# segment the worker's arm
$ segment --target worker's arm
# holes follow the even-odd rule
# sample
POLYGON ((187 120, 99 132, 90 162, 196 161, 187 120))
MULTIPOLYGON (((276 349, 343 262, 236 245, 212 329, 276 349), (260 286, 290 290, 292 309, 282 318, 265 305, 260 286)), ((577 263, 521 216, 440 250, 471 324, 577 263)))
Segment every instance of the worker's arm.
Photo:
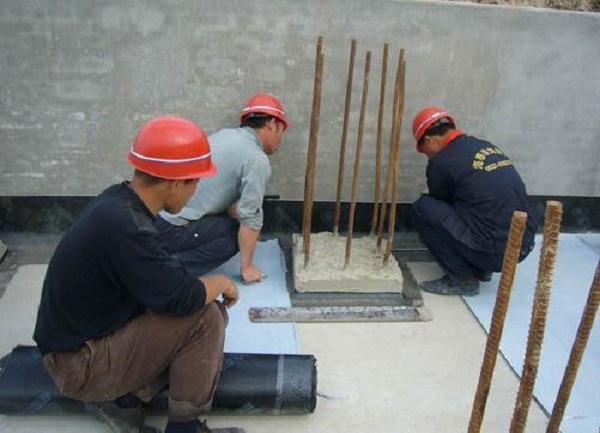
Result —
POLYGON ((261 230, 255 230, 245 226, 244 224, 240 224, 238 239, 240 252, 241 272, 242 282, 249 283, 259 281, 262 279, 262 271, 253 265, 254 254, 261 230))
POLYGON ((427 168, 427 178, 428 192, 431 197, 447 202, 451 202, 451 192, 454 188, 454 181, 452 177, 445 166, 429 161, 427 168))
MULTIPOLYGON (((242 223, 240 226, 238 233, 238 241, 241 259, 241 273, 242 281, 246 283, 256 282, 261 280, 263 275, 261 270, 254 266, 253 260, 256 247, 260 234, 260 229, 255 229, 248 227, 242 223)), ((237 210, 238 202, 234 202, 228 210, 228 214, 235 219, 240 219, 237 210)))
POLYGON ((239 293, 236 284, 230 279, 221 275, 215 275, 208 277, 200 277, 199 280, 203 282, 206 290, 206 299, 205 304, 207 305, 214 300, 220 295, 222 295, 224 305, 228 307, 235 305, 239 298, 239 293))
POLYGON ((240 223, 238 238, 241 260, 241 272, 242 280, 245 284, 262 280, 262 271, 254 266, 254 254, 263 224, 263 212, 262 207, 266 186, 270 173, 270 165, 266 155, 262 152, 247 162, 244 168, 240 184, 240 198, 229 210, 230 215, 235 215, 240 223))

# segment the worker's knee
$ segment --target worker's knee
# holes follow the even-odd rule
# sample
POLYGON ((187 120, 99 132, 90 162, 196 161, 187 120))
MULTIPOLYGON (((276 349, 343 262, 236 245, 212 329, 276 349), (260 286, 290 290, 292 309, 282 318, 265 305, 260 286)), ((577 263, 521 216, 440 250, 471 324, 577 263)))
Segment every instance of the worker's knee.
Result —
POLYGON ((228 231, 221 239, 222 243, 223 257, 229 258, 233 256, 239 252, 239 244, 238 240, 237 225, 235 230, 228 231))
POLYGON ((218 301, 213 301, 204 307, 197 315, 196 322, 197 326, 209 333, 222 338, 224 336, 225 328, 228 322, 228 314, 224 306, 218 301))
POLYGON ((452 206, 445 202, 428 196, 422 196, 411 205, 411 223, 418 229, 440 228, 444 226, 444 220, 446 220, 450 214, 454 213, 452 206))
POLYGON ((427 196, 423 196, 412 204, 410 214, 411 221, 414 227, 419 228, 423 227, 427 225, 430 217, 432 204, 431 202, 431 198, 427 196))

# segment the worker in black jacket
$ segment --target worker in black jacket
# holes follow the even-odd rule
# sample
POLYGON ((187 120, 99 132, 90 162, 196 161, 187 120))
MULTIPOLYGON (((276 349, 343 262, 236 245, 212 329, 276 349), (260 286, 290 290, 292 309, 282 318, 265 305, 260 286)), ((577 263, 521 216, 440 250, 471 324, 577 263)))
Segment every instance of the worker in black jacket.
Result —
POLYGON ((211 160, 210 147, 205 133, 191 121, 176 116, 161 116, 148 121, 140 130, 128 157, 135 170, 132 180, 108 188, 92 201, 62 238, 49 264, 42 291, 34 337, 43 356, 43 362, 61 394, 85 402, 86 409, 108 422, 115 432, 142 432, 157 431, 144 425, 141 406, 169 384, 169 419, 165 433, 204 432, 196 416, 209 410, 222 364, 225 327, 228 319, 224 306, 231 307, 238 299, 238 290, 233 281, 223 276, 196 278, 171 257, 153 224, 159 211, 179 212, 196 189, 200 178, 212 176, 217 171, 211 160), (215 299, 221 295, 223 303, 215 299))
MULTIPOLYGON (((412 221, 424 242, 445 272, 444 278, 420 283, 421 290, 436 294, 472 296, 479 292, 479 281, 490 281, 492 272, 501 271, 513 211, 529 212, 530 207, 525 186, 511 159, 499 148, 490 143, 468 135, 456 127, 456 122, 445 110, 435 107, 423 109, 415 118, 412 127, 418 150, 429 158, 426 172, 428 192, 412 204, 412 221)), ((529 214, 520 260, 524 259, 533 248, 537 224, 534 218, 529 214)))

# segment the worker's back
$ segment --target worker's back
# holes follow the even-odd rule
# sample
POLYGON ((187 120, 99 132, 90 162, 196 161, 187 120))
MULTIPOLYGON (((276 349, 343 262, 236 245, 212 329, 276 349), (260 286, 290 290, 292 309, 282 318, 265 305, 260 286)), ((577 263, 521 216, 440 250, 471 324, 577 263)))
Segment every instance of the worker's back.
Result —
MULTIPOLYGON (((496 250, 500 252, 504 251, 513 212, 517 210, 529 212, 529 204, 525 185, 509 157, 500 149, 489 142, 465 135, 461 135, 450 143, 445 149, 430 159, 427 172, 429 191, 432 197, 445 201, 454 206, 462 221, 467 224, 473 237, 471 248, 486 251, 496 250)), ((537 227, 534 218, 530 218, 524 240, 524 247, 531 243, 537 227)), ((463 227, 448 228, 452 233, 465 232, 463 227)))

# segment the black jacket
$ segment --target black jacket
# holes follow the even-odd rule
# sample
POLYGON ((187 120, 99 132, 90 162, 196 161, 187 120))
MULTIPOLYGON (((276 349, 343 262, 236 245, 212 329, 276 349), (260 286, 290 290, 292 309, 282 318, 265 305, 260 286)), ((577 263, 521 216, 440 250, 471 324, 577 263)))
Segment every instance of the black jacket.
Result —
POLYGON ((148 309, 154 312, 176 315, 186 315, 204 307, 206 296, 204 284, 190 274, 172 259, 154 227, 154 217, 133 190, 125 182, 108 188, 91 202, 70 229, 65 233, 50 262, 45 279, 34 334, 34 338, 42 353, 66 351, 76 348, 88 340, 102 337, 117 330, 148 309))
MULTIPOLYGON (((447 202, 455 208, 461 218, 444 221, 446 229, 455 237, 474 250, 503 253, 505 248, 513 212, 517 210, 529 213, 530 208, 525 185, 509 157, 499 148, 488 142, 466 135, 461 135, 453 140, 441 151, 429 160, 427 168, 427 181, 430 195, 435 198, 447 202)), ((537 224, 532 215, 528 215, 528 221, 522 249, 529 250, 533 245, 537 224)))

